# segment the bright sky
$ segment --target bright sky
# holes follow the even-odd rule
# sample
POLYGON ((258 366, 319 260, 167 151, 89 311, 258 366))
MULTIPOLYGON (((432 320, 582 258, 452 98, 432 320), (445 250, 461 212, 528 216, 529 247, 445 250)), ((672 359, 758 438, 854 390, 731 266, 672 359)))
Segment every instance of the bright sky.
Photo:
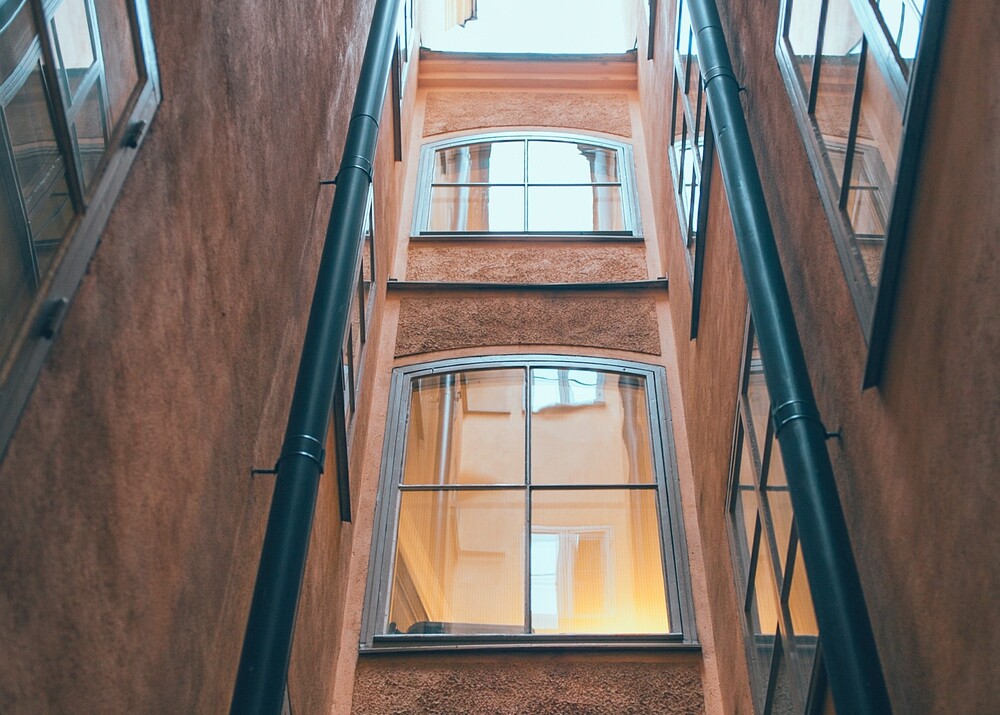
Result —
POLYGON ((433 27, 423 29, 422 43, 431 49, 463 52, 622 53, 635 47, 635 28, 626 11, 630 0, 478 0, 478 19, 467 23, 466 28, 456 27, 446 32, 435 32, 433 27))

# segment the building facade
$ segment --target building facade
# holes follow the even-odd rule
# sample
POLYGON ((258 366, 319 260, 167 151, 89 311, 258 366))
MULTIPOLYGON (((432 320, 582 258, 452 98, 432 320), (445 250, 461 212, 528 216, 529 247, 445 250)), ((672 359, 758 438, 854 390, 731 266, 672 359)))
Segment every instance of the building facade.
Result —
MULTIPOLYGON (((487 712, 827 713, 836 709, 816 606, 829 596, 800 537, 791 492, 803 477, 783 465, 781 420, 750 308, 726 173, 702 74, 689 0, 628 3, 639 34, 633 52, 593 56, 458 54, 420 48, 420 23, 442 20, 417 0, 402 3, 358 261, 287 674, 286 707, 294 713, 487 712)), ((374 0, 276 6, 96 0, 0 3, 6 202, 0 486, 0 712, 225 712, 230 706, 275 478, 266 472, 278 458, 374 0)), ((988 73, 999 64, 1000 15, 990 2, 869 4, 859 0, 718 2, 782 269, 827 441, 829 460, 891 707, 897 713, 991 712, 999 695, 1000 661, 980 636, 999 629, 998 590, 1000 415, 1000 223, 994 178, 1000 165, 1000 100, 988 73)), ((445 3, 452 23, 468 18, 476 3, 445 3)))

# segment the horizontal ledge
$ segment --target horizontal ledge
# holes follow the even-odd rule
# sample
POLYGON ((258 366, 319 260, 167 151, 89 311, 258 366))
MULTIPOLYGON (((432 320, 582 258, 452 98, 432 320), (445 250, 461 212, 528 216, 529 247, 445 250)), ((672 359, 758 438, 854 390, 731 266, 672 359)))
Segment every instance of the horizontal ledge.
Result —
POLYGON ((497 291, 516 291, 551 292, 574 291, 580 292, 593 291, 615 291, 619 290, 636 291, 664 289, 668 288, 668 281, 665 277, 652 280, 630 281, 621 281, 546 283, 461 282, 447 281, 402 281, 390 279, 387 283, 388 291, 417 292, 444 292, 461 291, 474 292, 497 291))
POLYGON ((589 243, 641 243, 645 240, 643 235, 611 234, 529 234, 483 233, 466 234, 460 233, 428 233, 411 235, 409 241, 420 242, 433 242, 450 244, 472 242, 518 242, 541 243, 564 243, 568 242, 589 243))
POLYGON ((358 653, 363 656, 374 655, 456 652, 497 651, 516 652, 534 652, 571 651, 577 653, 623 652, 634 651, 671 653, 699 654, 703 651, 700 643, 669 641, 614 642, 574 641, 511 642, 508 638, 505 642, 497 641, 492 642, 438 643, 417 643, 393 645, 374 645, 360 644, 358 653))

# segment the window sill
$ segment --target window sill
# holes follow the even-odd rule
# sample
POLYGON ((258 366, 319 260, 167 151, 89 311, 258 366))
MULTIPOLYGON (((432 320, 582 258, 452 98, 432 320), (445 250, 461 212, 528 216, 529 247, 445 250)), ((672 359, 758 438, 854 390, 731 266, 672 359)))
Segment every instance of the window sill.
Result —
POLYGON ((562 243, 567 242, 596 243, 641 243, 645 240, 643 236, 627 233, 475 233, 456 233, 426 233, 411 235, 409 240, 420 242, 439 242, 443 243, 464 242, 520 242, 543 243, 562 243))
POLYGON ((418 652, 465 652, 500 651, 511 652, 556 651, 591 652, 649 651, 687 653, 701 653, 702 647, 698 641, 685 641, 681 635, 639 637, 615 636, 543 636, 527 635, 520 637, 502 635, 498 636, 460 637, 404 636, 375 637, 375 643, 359 643, 359 655, 399 654, 418 652))

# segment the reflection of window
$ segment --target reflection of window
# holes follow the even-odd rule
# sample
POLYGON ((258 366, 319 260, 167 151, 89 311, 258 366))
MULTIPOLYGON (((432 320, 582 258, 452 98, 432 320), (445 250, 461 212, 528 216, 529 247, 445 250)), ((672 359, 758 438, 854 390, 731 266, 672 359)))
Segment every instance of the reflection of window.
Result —
POLYGON ((402 110, 404 101, 406 81, 409 65, 409 57, 412 49, 413 21, 413 0, 403 0, 402 6, 399 13, 391 73, 391 85, 393 124, 394 157, 396 161, 402 161, 402 110))
POLYGON ((710 118, 687 6, 684 0, 678 2, 676 46, 673 87, 672 134, 670 157, 681 236, 685 248, 692 289, 692 315, 690 337, 695 339, 699 322, 703 256, 708 210, 707 199, 714 152, 710 118))
POLYGON ((685 585, 680 538, 672 478, 666 477, 660 369, 645 366, 568 358, 463 359, 395 371, 392 426, 380 500, 381 537, 373 550, 365 628, 367 647, 379 647, 412 641, 477 642, 494 638, 617 637, 681 641, 690 629, 689 613, 680 606, 685 585), (579 409, 545 409, 558 404, 587 407, 579 409))
POLYGON ((729 507, 731 543, 736 567, 738 591, 742 599, 750 673, 758 712, 804 713, 833 712, 819 652, 819 634, 803 560, 796 534, 794 516, 783 463, 770 416, 770 402, 752 322, 748 333, 731 466, 729 507))
POLYGON ((616 235, 633 235, 637 230, 630 185, 631 156, 623 145, 600 143, 592 139, 549 135, 527 136, 508 134, 429 146, 424 149, 421 174, 427 192, 416 219, 416 232, 427 234, 478 233, 484 234, 573 233, 616 235))
POLYGON ((912 165, 902 172, 905 152, 918 150, 924 107, 928 102, 930 68, 918 84, 914 61, 925 44, 930 48, 924 63, 933 63, 940 22, 923 20, 932 6, 940 16, 939 0, 887 0, 860 4, 847 0, 784 0, 778 55, 831 224, 858 315, 870 343, 884 328, 885 317, 876 317, 875 305, 884 275, 891 278, 899 255, 892 236, 903 236, 915 171, 912 165))
POLYGON ((0 363, 0 373, 8 376, 0 388, 0 451, 6 441, 43 358, 45 349, 27 349, 52 338, 64 308, 79 281, 136 147, 159 99, 145 1, 95 4, 92 0, 12 0, 0 3, 0 155, 0 363), (71 239, 82 248, 65 250, 71 239))

